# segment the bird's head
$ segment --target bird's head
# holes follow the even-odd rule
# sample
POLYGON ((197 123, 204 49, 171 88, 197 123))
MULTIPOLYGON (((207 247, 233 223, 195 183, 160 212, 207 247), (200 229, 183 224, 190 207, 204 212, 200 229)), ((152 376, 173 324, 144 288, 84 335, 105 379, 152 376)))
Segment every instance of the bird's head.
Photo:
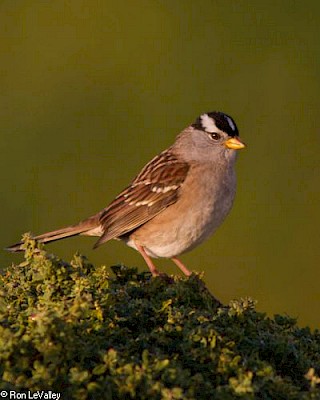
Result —
POLYGON ((178 147, 188 147, 188 151, 183 153, 190 155, 190 160, 203 161, 215 161, 220 158, 230 160, 235 160, 236 150, 243 149, 246 145, 239 139, 239 132, 235 121, 228 115, 222 112, 215 112, 205 113, 199 116, 194 123, 184 130, 179 136, 176 143, 177 143, 178 147))

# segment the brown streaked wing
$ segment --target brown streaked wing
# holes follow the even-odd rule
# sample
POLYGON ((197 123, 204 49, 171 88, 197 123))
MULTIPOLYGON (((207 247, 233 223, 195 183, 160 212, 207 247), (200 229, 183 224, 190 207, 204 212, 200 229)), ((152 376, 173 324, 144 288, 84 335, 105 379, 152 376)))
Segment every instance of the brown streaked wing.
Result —
POLYGON ((149 162, 127 188, 117 196, 115 200, 101 213, 99 221, 104 230, 104 233, 97 242, 95 247, 113 238, 120 237, 139 227, 154 217, 167 207, 176 202, 179 196, 179 190, 187 175, 189 168, 187 163, 179 161, 170 151, 166 150, 149 162))

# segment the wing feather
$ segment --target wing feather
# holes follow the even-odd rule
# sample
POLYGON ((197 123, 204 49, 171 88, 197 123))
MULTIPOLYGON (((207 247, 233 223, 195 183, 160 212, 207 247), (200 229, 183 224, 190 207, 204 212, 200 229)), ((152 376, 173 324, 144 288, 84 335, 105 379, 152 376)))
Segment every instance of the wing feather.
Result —
POLYGON ((170 149, 163 152, 148 163, 139 174, 126 189, 119 194, 116 198, 100 215, 99 222, 104 232, 96 244, 95 247, 113 238, 118 238, 131 232, 153 218, 167 207, 176 202, 179 196, 180 188, 185 180, 188 173, 189 167, 187 163, 177 159, 176 156, 171 153, 170 149))

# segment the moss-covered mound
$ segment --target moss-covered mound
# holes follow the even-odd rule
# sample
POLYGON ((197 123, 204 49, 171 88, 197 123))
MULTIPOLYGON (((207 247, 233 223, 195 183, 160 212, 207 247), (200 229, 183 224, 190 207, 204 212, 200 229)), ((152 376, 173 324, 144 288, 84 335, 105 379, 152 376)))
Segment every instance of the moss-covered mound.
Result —
POLYGON ((320 399, 320 380, 317 375, 320 371, 320 332, 311 333, 308 328, 298 328, 294 320, 286 316, 276 316, 273 320, 254 310, 254 302, 248 299, 231 302, 230 306, 222 306, 207 290, 200 278, 194 275, 189 278, 151 278, 149 273, 139 273, 135 270, 116 265, 111 276, 105 266, 95 267, 78 254, 70 264, 35 248, 36 243, 28 239, 25 244, 25 263, 10 267, 0 279, 0 390, 24 392, 42 390, 52 390, 60 393, 62 399, 260 399, 320 399))

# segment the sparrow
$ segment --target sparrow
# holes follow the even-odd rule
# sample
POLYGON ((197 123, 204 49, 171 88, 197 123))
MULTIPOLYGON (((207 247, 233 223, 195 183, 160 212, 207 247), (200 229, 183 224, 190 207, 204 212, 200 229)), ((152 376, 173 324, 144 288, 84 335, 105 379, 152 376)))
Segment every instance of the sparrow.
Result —
MULTIPOLYGON (((96 214, 73 225, 39 235, 33 238, 39 242, 46 243, 77 235, 100 237, 93 247, 95 248, 112 239, 121 240, 141 254, 154 277, 160 274, 151 258, 170 258, 186 276, 190 276, 192 272, 176 257, 191 250, 209 238, 221 224, 230 211, 234 200, 236 189, 235 163, 238 150, 246 146, 240 139, 237 126, 232 117, 222 112, 215 111, 200 115, 193 123, 182 131, 171 146, 152 159, 120 194, 105 208, 96 214)), ((11 252, 21 251, 22 241, 7 248, 11 252)))

